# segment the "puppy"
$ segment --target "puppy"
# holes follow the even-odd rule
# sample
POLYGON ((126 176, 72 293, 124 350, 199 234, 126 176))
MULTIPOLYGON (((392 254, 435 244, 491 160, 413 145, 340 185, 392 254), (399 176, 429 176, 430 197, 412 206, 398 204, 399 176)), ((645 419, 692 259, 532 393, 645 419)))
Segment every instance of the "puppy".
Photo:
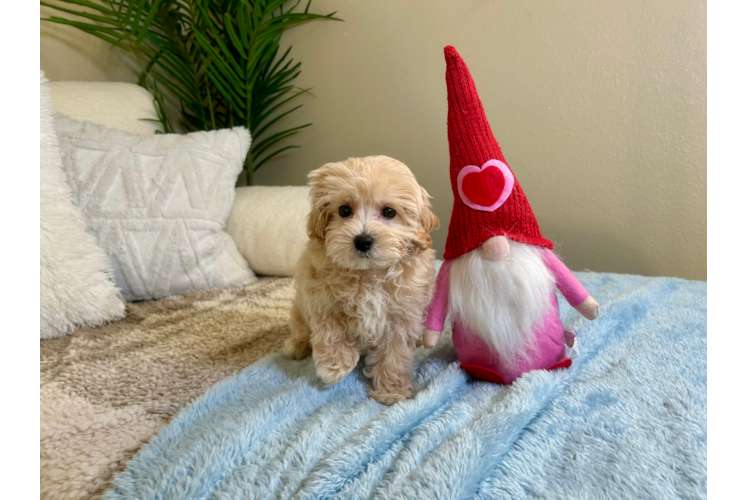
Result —
POLYGON ((325 384, 334 384, 344 379, 356 366, 361 356, 365 356, 365 375, 371 379, 370 396, 388 406, 412 396, 413 359, 417 341, 423 332, 425 310, 432 296, 435 277, 431 231, 439 226, 438 218, 430 211, 429 195, 403 163, 385 156, 369 156, 325 165, 309 174, 311 208, 307 228, 310 239, 299 261, 295 277, 297 290, 290 321, 291 337, 285 342, 284 351, 289 357, 300 359, 312 354, 318 376, 325 384))

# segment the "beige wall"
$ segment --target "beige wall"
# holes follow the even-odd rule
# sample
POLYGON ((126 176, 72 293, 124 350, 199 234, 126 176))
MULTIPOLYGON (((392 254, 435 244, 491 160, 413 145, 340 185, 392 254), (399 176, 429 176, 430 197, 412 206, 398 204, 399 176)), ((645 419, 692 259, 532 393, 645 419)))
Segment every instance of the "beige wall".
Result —
MULTIPOLYGON (((470 68, 499 143, 531 203, 545 236, 557 242, 557 251, 572 269, 675 276, 706 280, 706 1, 627 1, 422 1, 380 0, 376 2, 315 1, 312 5, 318 13, 338 10, 345 23, 311 23, 289 32, 283 42, 295 45, 292 54, 305 64, 297 85, 314 87, 314 94, 287 124, 315 122, 295 140, 304 147, 267 164, 255 177, 259 184, 302 184, 308 171, 329 161, 372 154, 387 154, 407 163, 429 192, 443 227, 433 236, 439 252, 443 251, 452 203, 448 166, 443 46, 454 44, 470 68)), ((59 37, 55 39, 42 33, 42 68, 50 70, 49 79, 106 79, 132 81, 133 77, 119 68, 113 52, 59 37)))
MULTIPOLYGON (((116 81, 137 83, 137 76, 133 58, 123 51, 74 28, 48 22, 40 22, 40 65, 49 81, 116 81)), ((72 17, 45 7, 40 7, 40 17, 72 17)))

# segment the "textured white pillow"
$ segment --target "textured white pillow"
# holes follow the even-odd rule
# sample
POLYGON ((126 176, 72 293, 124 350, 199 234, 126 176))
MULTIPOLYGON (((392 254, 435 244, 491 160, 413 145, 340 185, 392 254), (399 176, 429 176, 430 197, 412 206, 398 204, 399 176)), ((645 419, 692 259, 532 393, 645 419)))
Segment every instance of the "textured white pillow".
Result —
POLYGON ((256 278, 224 228, 235 194, 234 187, 250 144, 249 131, 243 127, 182 135, 139 135, 109 128, 89 122, 80 122, 58 113, 57 124, 64 164, 77 204, 84 216, 88 229, 96 235, 101 246, 112 258, 116 282, 127 300, 156 299, 191 290, 246 286, 254 282, 256 278))
POLYGON ((111 266, 104 252, 97 245, 93 237, 85 232, 85 224, 73 203, 71 191, 63 172, 58 140, 55 130, 54 112, 47 80, 41 71, 40 132, 40 336, 43 340, 69 334, 80 326, 101 324, 124 317, 125 305, 113 283, 111 266))
POLYGON ((235 241, 239 250, 256 273, 264 275, 292 276, 297 262, 308 240, 306 232, 306 220, 310 210, 308 199, 309 187, 286 186, 282 187, 258 186, 236 188, 236 197, 226 227, 227 231, 235 241))

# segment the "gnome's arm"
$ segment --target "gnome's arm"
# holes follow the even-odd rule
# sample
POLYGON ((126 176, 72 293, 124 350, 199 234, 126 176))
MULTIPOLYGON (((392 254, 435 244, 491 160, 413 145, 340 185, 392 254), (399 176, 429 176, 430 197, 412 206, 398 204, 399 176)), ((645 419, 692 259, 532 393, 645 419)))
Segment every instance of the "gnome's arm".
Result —
POLYGON ((442 265, 438 274, 433 298, 429 306, 424 326, 423 343, 425 347, 432 348, 436 346, 443 330, 448 308, 449 272, 451 265, 451 261, 445 261, 442 265))
POLYGON ((547 266, 554 276, 557 287, 561 293, 569 303, 573 307, 587 319, 592 320, 596 318, 599 312, 599 305, 595 300, 573 274, 553 252, 546 249, 543 254, 544 259, 547 266))

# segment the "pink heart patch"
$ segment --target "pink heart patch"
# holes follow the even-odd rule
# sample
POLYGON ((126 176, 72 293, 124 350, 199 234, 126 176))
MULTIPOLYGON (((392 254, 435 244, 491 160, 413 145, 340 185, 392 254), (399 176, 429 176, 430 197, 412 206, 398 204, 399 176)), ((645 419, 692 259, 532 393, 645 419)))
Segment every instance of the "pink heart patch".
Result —
POLYGON ((500 161, 491 159, 481 167, 470 165, 463 167, 460 171, 457 178, 457 186, 459 195, 463 203, 474 209, 484 211, 494 211, 504 203, 511 193, 514 183, 514 177, 507 165, 500 161))

